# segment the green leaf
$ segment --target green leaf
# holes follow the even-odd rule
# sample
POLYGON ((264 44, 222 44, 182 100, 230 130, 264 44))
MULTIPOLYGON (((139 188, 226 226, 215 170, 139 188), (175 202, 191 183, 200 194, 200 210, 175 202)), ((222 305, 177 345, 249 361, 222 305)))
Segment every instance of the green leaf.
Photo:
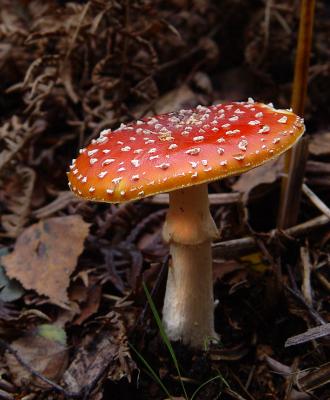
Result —
POLYGON ((129 344, 129 345, 136 354, 147 369, 151 377, 157 382, 169 399, 171 399, 173 398, 168 391, 166 387, 163 383, 160 378, 151 366, 147 361, 138 351, 132 344, 129 344))
POLYGON ((66 345, 67 338, 66 336, 66 332, 61 328, 54 325, 48 324, 43 324, 38 326, 37 331, 38 335, 55 342, 57 342, 63 345, 66 345))

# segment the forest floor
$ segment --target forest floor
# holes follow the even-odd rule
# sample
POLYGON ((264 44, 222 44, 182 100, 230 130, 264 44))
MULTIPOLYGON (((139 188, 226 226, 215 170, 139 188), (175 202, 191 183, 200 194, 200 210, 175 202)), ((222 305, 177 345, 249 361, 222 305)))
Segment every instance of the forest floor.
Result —
MULTIPOLYGON (((190 398, 199 387, 194 399, 280 400, 330 399, 330 226, 328 217, 303 192, 296 227, 288 231, 275 230, 283 160, 278 160, 238 177, 229 178, 209 184, 212 214, 221 233, 221 242, 214 244, 215 327, 221 339, 203 352, 193 351, 179 344, 173 345, 180 368, 180 376, 162 339, 142 286, 145 282, 161 314, 168 262, 168 247, 160 236, 169 199, 159 196, 121 205, 86 202, 74 197, 68 189, 66 171, 80 148, 98 135, 100 131, 144 116, 224 101, 254 99, 289 108, 298 23, 299 2, 292 0, 172 0, 168 1, 128 0, 53 1, 49 0, 1 0, 0 14, 0 399, 152 399, 164 399, 168 396, 147 370, 143 358, 157 375, 172 398, 190 398), (241 238, 250 237, 249 246, 243 246, 241 238)), ((317 2, 305 121, 310 144, 304 183, 314 192, 314 200, 330 204, 330 4, 325 0, 317 2)))

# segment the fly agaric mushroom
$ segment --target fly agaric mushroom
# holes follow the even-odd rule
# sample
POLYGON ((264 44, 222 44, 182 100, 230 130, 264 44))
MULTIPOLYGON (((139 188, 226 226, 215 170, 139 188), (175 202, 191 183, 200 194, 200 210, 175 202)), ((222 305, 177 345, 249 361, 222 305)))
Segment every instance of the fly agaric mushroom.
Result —
POLYGON ((68 175, 72 191, 79 196, 89 200, 116 203, 129 201, 169 191, 169 209, 163 230, 164 240, 169 243, 172 261, 169 270, 163 310, 163 323, 168 336, 173 341, 179 340, 195 348, 202 348, 205 338, 215 337, 213 310, 214 306, 213 293, 211 242, 218 237, 218 230, 209 210, 207 182, 241 173, 258 166, 279 155, 291 147, 304 132, 303 120, 288 110, 275 110, 272 105, 255 103, 250 98, 248 102, 235 102, 179 111, 144 119, 127 125, 122 124, 116 131, 106 130, 86 148, 80 150, 80 155, 72 164, 68 175))

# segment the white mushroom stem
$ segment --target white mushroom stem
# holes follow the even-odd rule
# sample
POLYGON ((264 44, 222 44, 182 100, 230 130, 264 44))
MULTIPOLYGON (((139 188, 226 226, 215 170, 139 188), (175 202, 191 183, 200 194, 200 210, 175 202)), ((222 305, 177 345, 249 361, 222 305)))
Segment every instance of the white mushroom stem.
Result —
POLYGON ((186 344, 196 348, 203 348, 206 339, 216 336, 214 329, 214 309, 212 267, 211 242, 218 237, 218 231, 209 210, 207 183, 171 192, 170 196, 169 209, 163 231, 164 238, 170 245, 170 252, 172 260, 169 270, 163 310, 163 321, 166 332, 170 340, 175 341, 179 340, 186 344))

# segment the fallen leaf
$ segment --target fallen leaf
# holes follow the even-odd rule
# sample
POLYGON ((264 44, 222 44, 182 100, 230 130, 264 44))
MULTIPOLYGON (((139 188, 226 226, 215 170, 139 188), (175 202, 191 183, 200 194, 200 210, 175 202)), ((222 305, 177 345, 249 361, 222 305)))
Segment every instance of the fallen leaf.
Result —
POLYGON ((261 190, 260 186, 266 184, 271 184, 275 182, 277 178, 279 178, 283 170, 283 157, 273 160, 257 168, 251 170, 241 175, 238 179, 232 186, 233 189, 242 193, 243 193, 243 200, 246 201, 250 197, 250 193, 253 189, 253 194, 257 196, 257 188, 259 192, 261 190))
POLYGON ((177 88, 167 92, 156 100, 153 106, 153 112, 149 111, 145 114, 144 113, 144 107, 138 106, 134 109, 134 114, 139 117, 142 113, 144 116, 150 116, 154 114, 162 114, 174 111, 178 111, 184 108, 191 108, 196 106, 203 101, 199 96, 191 90, 187 84, 183 84, 177 88))
POLYGON ((89 224, 85 223, 80 216, 66 216, 46 219, 25 229, 21 235, 17 239, 14 250, 11 254, 2 257, 2 262, 7 274, 10 278, 14 278, 20 281, 25 289, 33 289, 40 295, 44 295, 48 297, 52 303, 65 307, 68 301, 67 290, 69 283, 69 279, 76 266, 77 260, 83 249, 83 244, 88 232, 89 224))
MULTIPOLYGON (((68 362, 68 351, 66 345, 66 335, 64 330, 56 326, 48 325, 40 325, 35 332, 29 334, 15 341, 11 345, 12 349, 34 370, 40 373, 47 378, 55 382, 59 381, 65 370, 68 362)), ((14 382, 18 387, 25 386, 32 383, 38 386, 44 387, 49 387, 45 382, 32 376, 30 372, 17 360, 15 356, 7 351, 5 355, 7 364, 12 376, 14 382)))
POLYGON ((330 153, 330 132, 322 132, 324 133, 320 133, 313 135, 311 135, 309 146, 309 150, 311 154, 318 156, 322 156, 329 155, 330 153))
POLYGON ((178 88, 168 92, 164 95, 155 103, 154 107, 156 114, 161 114, 170 112, 184 108, 189 108, 197 105, 200 101, 197 94, 190 89, 188 85, 184 84, 178 88))
POLYGON ((51 341, 61 343, 59 344, 66 345, 66 333, 63 329, 51 324, 43 324, 38 327, 38 334, 43 337, 51 341))
POLYGON ((88 289, 87 296, 87 301, 82 305, 81 309, 81 313, 77 319, 75 319, 74 324, 76 325, 80 325, 87 319, 92 315, 97 312, 100 304, 102 292, 102 290, 100 286, 93 286, 88 289))

